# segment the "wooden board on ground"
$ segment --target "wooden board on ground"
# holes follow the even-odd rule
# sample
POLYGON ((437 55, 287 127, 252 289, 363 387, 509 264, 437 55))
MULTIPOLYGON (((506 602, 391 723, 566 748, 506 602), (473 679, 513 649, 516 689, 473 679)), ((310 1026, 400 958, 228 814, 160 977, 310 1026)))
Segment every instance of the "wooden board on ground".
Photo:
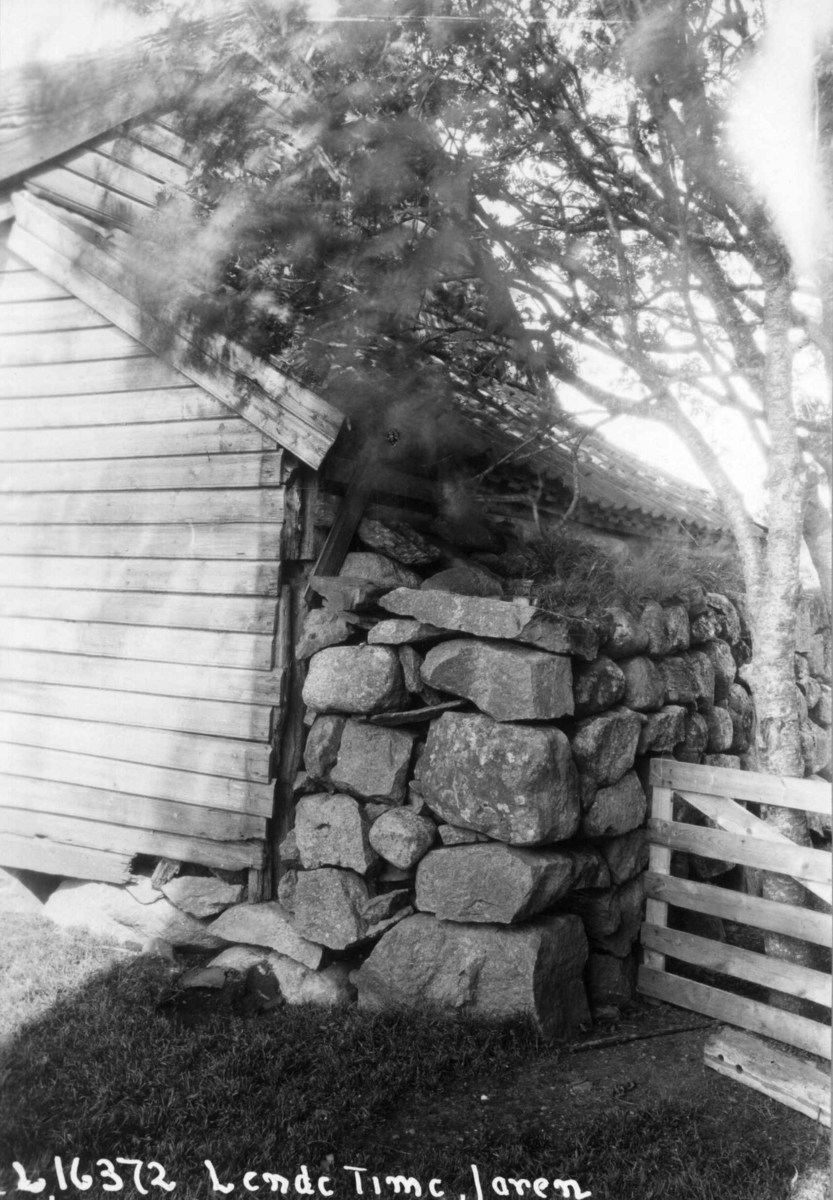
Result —
POLYGON ((93 820, 0 807, 0 838, 11 836, 39 839, 48 838, 67 846, 112 852, 129 856, 140 854, 170 857, 175 856, 182 860, 231 869, 240 869, 261 866, 264 856, 263 841, 212 842, 203 837, 190 837, 121 825, 112 825, 100 820, 93 820))
POLYGON ((642 994, 685 1008, 775 1039, 824 1058, 831 1058, 831 1028, 819 1022, 685 978, 642 966, 638 975, 638 991, 642 994))
POLYGON ((46 838, 24 837, 6 833, 0 840, 0 862, 3 866, 36 871, 79 879, 89 879, 119 884, 128 883, 133 855, 62 844, 46 838))
POLYGON ((812 1062, 800 1059, 736 1029, 723 1028, 708 1039, 704 1048, 704 1061, 705 1065, 734 1080, 763 1093, 796 1110, 827 1127, 831 1126, 830 1082, 828 1073, 812 1062))

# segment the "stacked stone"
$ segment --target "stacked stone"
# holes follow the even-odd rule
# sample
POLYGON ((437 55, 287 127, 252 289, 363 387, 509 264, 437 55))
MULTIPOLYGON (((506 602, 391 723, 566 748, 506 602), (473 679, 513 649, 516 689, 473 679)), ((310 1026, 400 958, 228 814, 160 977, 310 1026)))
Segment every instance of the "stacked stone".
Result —
MULTIPOLYGON (((287 871, 279 896, 298 933, 337 955, 364 959, 352 976, 362 1008, 439 1006, 496 1017, 527 1011, 553 1036, 570 1034, 594 1011, 632 996, 643 895, 641 873, 647 864, 645 770, 651 753, 739 768, 753 733, 751 700, 736 671, 749 656, 747 631, 736 606, 726 597, 695 589, 672 605, 647 604, 639 616, 611 607, 598 622, 551 613, 520 598, 505 600, 500 580, 472 563, 442 570, 412 554, 417 540, 401 531, 409 561, 394 561, 400 548, 386 539, 384 553, 350 554, 338 579, 312 580, 325 605, 309 615, 298 650, 310 663, 304 694, 310 724, 294 832, 281 851, 287 871)), ((363 522, 362 538, 375 545, 363 522)))

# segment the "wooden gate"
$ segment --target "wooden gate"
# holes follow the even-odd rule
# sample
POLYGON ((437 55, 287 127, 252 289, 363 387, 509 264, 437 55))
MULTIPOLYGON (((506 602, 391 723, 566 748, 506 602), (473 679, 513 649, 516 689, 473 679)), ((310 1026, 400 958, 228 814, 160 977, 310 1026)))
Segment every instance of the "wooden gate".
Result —
POLYGON ((665 965, 668 957, 831 1008, 831 974, 667 927, 668 905, 734 921, 830 948, 831 854, 795 844, 742 806, 746 801, 822 814, 830 813, 830 787, 824 782, 785 778, 655 759, 651 767, 650 856, 646 881, 647 907, 641 937, 645 960, 638 977, 639 992, 784 1042, 822 1057, 831 1058, 831 1026, 676 974, 665 965), (827 903, 827 913, 809 910, 670 875, 671 855, 675 849, 795 877, 805 888, 827 903), (672 801, 676 795, 710 820, 712 828, 674 820, 672 801))

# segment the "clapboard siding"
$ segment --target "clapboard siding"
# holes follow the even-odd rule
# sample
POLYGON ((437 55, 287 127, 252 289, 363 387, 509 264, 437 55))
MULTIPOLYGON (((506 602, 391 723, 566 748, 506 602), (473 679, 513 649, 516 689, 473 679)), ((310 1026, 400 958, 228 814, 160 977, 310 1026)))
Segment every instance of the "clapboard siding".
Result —
POLYGON ((0 650, 0 678, 24 681, 76 685, 81 681, 88 687, 165 696, 224 701, 234 704, 275 705, 281 700, 281 678, 278 670, 248 670, 236 668, 133 660, 121 656, 110 658, 79 654, 55 653, 50 649, 32 651, 8 649, 0 650))
POLYGON ((78 817, 89 820, 102 820, 112 824, 221 841, 263 838, 267 820, 263 817, 158 799, 141 795, 74 784, 9 775, 0 776, 0 808, 33 809, 45 813, 78 817))
POLYGON ((41 398, 0 398, 0 430, 61 428, 179 422, 227 418, 228 414, 221 403, 198 388, 154 389, 121 392, 106 392, 95 395, 59 395, 41 398))
POLYGON ((280 455, 248 454, 225 454, 217 458, 193 455, 164 458, 89 460, 63 462, 6 464, 0 477, 0 492, 43 492, 45 479, 51 492, 85 492, 184 489, 207 489, 280 487, 281 463, 280 455))
MULTIPOLYGON (((273 799, 272 746, 281 718, 282 671, 273 669, 284 520, 284 454, 272 440, 104 317, 17 258, 0 256, 0 715, 0 862, 89 878, 124 879, 136 854, 151 854, 232 869, 261 867, 273 799)), ((69 203, 102 203, 101 180, 106 180, 108 212, 130 221, 164 187, 175 186, 181 169, 156 148, 122 140, 43 174, 42 183, 62 187, 69 203)))
POLYGON ((128 693, 82 686, 72 686, 4 680, 0 689, 0 712, 16 712, 111 723, 267 742, 272 736, 274 709, 270 707, 219 702, 200 698, 187 700, 139 693, 128 693))
POLYGON ((264 598, 264 603, 271 603, 278 592, 280 577, 280 564, 275 560, 244 562, 193 560, 44 557, 23 557, 7 556, 2 559, 2 580, 5 587, 68 588, 93 589, 97 591, 143 591, 218 597, 221 610, 228 596, 251 596, 264 598))
POLYGON ((1 809, 0 813, 6 837, 24 836, 33 839, 46 838, 63 846, 100 850, 123 855, 148 854, 231 869, 261 867, 264 859, 264 842, 237 841, 217 843, 201 837, 190 838, 162 832, 131 828, 102 822, 42 813, 31 810, 1 809))
POLYGON ((159 558, 174 561, 184 558, 202 559, 253 560, 276 558, 279 551, 280 526, 275 524, 261 525, 232 524, 220 525, 162 525, 124 526, 120 524, 74 526, 61 524, 49 526, 0 526, 0 555, 26 555, 159 558))
POLYGON ((274 635, 277 608, 273 597, 239 597, 180 595, 163 592, 102 592, 94 588, 78 588, 0 587, 0 617, 43 618, 135 625, 158 626, 162 619, 167 627, 274 635))

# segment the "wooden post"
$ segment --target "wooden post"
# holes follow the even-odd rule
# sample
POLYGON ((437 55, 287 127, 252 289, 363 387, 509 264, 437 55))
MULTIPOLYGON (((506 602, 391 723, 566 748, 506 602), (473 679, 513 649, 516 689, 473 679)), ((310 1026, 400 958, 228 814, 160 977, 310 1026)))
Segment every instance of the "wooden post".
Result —
MULTIPOLYGON (((650 809, 652 817, 668 821, 673 820, 672 790, 667 787, 655 787, 651 789, 650 809)), ((671 851, 670 847, 651 845, 649 852, 649 870, 659 875, 670 875, 671 851)), ((666 927, 668 918, 668 905, 665 901, 654 899, 647 899, 645 924, 666 927)), ((644 965, 651 969, 661 971, 665 968, 665 955, 655 950, 644 949, 644 965)))

